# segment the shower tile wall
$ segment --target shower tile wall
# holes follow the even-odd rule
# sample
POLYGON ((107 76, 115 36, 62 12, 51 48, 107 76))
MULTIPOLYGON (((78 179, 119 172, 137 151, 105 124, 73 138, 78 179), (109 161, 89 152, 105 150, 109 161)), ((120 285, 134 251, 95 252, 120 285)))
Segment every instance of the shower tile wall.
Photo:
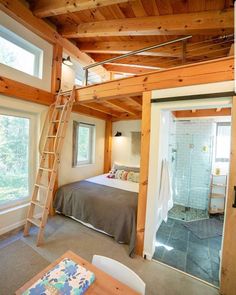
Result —
POLYGON ((169 151, 172 174, 173 189, 174 203, 193 208, 202 209, 207 209, 210 184, 210 180, 212 161, 212 151, 213 137, 215 130, 215 123, 208 121, 202 121, 197 120, 193 121, 175 121, 170 125, 172 129, 169 140, 170 151, 169 151))

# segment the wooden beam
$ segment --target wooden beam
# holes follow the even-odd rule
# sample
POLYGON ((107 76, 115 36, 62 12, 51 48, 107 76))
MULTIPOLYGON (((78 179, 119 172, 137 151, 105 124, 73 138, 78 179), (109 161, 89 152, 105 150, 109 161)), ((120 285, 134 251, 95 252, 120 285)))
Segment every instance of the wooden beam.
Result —
POLYGON ((53 45, 53 59, 52 63, 51 80, 51 91, 52 93, 56 93, 59 91, 61 84, 62 65, 62 58, 63 50, 62 46, 57 43, 53 45))
MULTIPOLYGON (((82 66, 85 66, 95 62, 94 60, 84 52, 80 51, 78 47, 68 40, 64 38, 52 27, 44 21, 40 19, 33 15, 33 14, 21 1, 17 0, 0 0, 0 9, 14 19, 39 36, 47 41, 52 44, 58 44, 64 48, 69 54, 75 58, 80 62, 82 66)), ((108 77, 109 73, 102 66, 99 66, 90 70, 92 72, 105 79, 108 77)))
POLYGON ((227 57, 219 59, 208 61, 190 65, 187 65, 169 69, 157 71, 147 74, 107 82, 100 84, 78 89, 76 95, 80 101, 104 100, 114 98, 141 95, 142 92, 160 89, 179 87, 191 85, 211 83, 234 80, 234 57, 227 57))
POLYGON ((222 258, 222 264, 220 284, 220 294, 225 295, 234 295, 236 288, 236 250, 235 252, 236 246, 236 206, 232 206, 235 204, 235 196, 236 174, 236 165, 235 167, 236 159, 236 97, 233 97, 232 111, 231 134, 231 148, 230 165, 228 187, 225 212, 224 216, 225 216, 223 237, 222 258))
POLYGON ((113 117, 110 115, 106 114, 103 112, 98 111, 83 105, 77 105, 79 104, 75 105, 74 104, 72 111, 78 113, 83 114, 87 116, 95 117, 104 120, 112 120, 113 117))
MULTIPOLYGON (((150 67, 158 69, 162 68, 171 67, 177 66, 182 64, 182 61, 179 59, 168 57, 162 57, 148 56, 134 55, 136 56, 131 56, 117 60, 113 62, 109 62, 105 64, 110 65, 123 65, 132 67, 133 66, 139 66, 150 68, 150 67)), ((91 57, 97 62, 105 61, 106 60, 115 57, 119 56, 120 55, 108 54, 91 54, 91 57)))
POLYGON ((186 110, 174 111, 173 114, 174 114, 176 118, 188 118, 203 117, 207 117, 226 116, 230 116, 231 114, 231 108, 221 108, 220 112, 215 109, 198 109, 196 112, 196 109, 193 113, 193 110, 186 110))
POLYGON ((143 254, 144 240, 145 223, 146 215, 147 193, 148 186, 149 156, 150 141, 151 107, 151 92, 144 92, 143 95, 142 119, 141 128, 141 149, 140 172, 140 178, 139 193, 138 200, 137 219, 137 223, 136 246, 136 253, 141 256, 143 254))
POLYGON ((128 98, 137 104, 137 105, 142 106, 142 97, 137 96, 135 97, 130 97, 128 98))
MULTIPOLYGON (((82 42, 78 43, 78 47, 79 47, 81 51, 83 51, 87 53, 102 54, 117 54, 119 55, 128 53, 132 51, 151 46, 158 44, 158 42, 142 41, 115 41, 107 42, 103 41, 105 42, 82 42)), ((154 49, 140 53, 139 55, 144 56, 149 56, 172 57, 180 57, 180 52, 178 48, 180 44, 176 43, 175 45, 171 45, 163 47, 158 49, 154 49)))
POLYGON ((112 121, 108 120, 110 121, 107 120, 105 124, 105 137, 104 154, 104 173, 108 173, 111 169, 111 164, 112 146, 112 121))
POLYGON ((130 115, 140 116, 141 114, 142 113, 134 109, 125 103, 125 102, 113 99, 114 100, 106 100, 106 102, 126 112, 127 113, 132 114, 130 115))
POLYGON ((7 78, 0 76, 0 93, 4 95, 16 98, 23 100, 40 104, 45 105, 49 105, 55 101, 54 94, 37 88, 32 86, 27 85, 7 78))
POLYGON ((122 19, 115 19, 103 21, 87 23, 81 23, 77 26, 67 25, 62 30, 62 35, 67 38, 97 37, 112 36, 159 35, 183 35, 192 34, 199 35, 203 34, 208 35, 213 33, 224 35, 228 29, 229 32, 233 32, 234 24, 234 17, 233 8, 231 9, 206 11, 194 13, 176 14, 132 18, 122 19))
POLYGON ((91 103, 87 103, 83 105, 85 106, 92 109, 97 110, 100 112, 102 112, 110 115, 114 117, 119 117, 123 114, 122 113, 107 107, 103 105, 96 102, 89 102, 91 103))
POLYGON ((64 14, 76 12, 85 10, 90 9, 95 9, 101 7, 117 4, 130 2, 130 0, 68 0, 49 0, 51 1, 45 0, 38 0, 35 4, 33 11, 34 15, 41 18, 46 17, 64 14))
MULTIPOLYGON (((150 46, 156 45, 159 42, 143 41, 130 41, 122 41, 100 42, 84 42, 78 43, 79 49, 87 53, 100 54, 117 54, 119 55, 150 46)), ((207 56, 213 52, 225 49, 229 49, 233 40, 229 38, 225 40, 220 40, 213 42, 211 40, 202 42, 188 43, 186 50, 186 58, 190 58, 197 55, 200 56, 207 56)), ((179 41, 178 43, 165 46, 158 49, 154 49, 140 53, 139 55, 144 56, 174 57, 181 58, 181 44, 179 41)))

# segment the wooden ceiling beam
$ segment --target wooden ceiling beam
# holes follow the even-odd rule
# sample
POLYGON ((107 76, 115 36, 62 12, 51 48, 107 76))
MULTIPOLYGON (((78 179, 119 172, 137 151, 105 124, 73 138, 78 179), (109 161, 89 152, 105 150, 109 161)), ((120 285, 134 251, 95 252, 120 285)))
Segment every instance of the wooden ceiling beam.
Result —
MULTIPOLYGON (((116 42, 112 41, 110 42, 80 42, 79 41, 78 46, 82 52, 83 51, 87 53, 104 54, 117 54, 119 55, 128 53, 132 51, 151 46, 158 44, 157 42, 135 41, 122 41, 116 42)), ((180 43, 176 43, 176 45, 172 45, 166 46, 163 47, 158 49, 154 49, 140 53, 139 55, 144 56, 176 57, 180 57, 181 55, 180 51, 178 49, 180 43)))
POLYGON ((76 90, 76 97, 81 101, 85 101, 104 100, 114 98, 141 95, 142 92, 160 89, 202 84, 234 80, 234 57, 227 57, 224 58, 188 65, 158 71, 133 77, 106 82, 98 85, 93 85, 76 90))
POLYGON ((95 9, 101 7, 117 4, 131 2, 131 0, 49 0, 51 1, 45 0, 38 0, 33 8, 33 12, 36 16, 41 18, 58 15, 76 12, 85 10, 90 9, 95 9))
POLYGON ((94 102, 89 102, 91 103, 87 103, 83 105, 87 107, 98 111, 101 112, 108 114, 114 117, 120 117, 122 114, 122 112, 117 111, 107 107, 101 104, 94 102))
POLYGON ((125 112, 135 116, 141 116, 141 112, 136 110, 135 110, 124 102, 123 101, 115 100, 106 100, 106 103, 108 103, 124 111, 125 112))
POLYGON ((80 104, 81 105, 76 104, 75 106, 74 104, 72 111, 78 113, 82 114, 87 116, 94 117, 104 120, 111 120, 114 118, 110 115, 99 111, 80 104))
POLYGON ((143 97, 139 96, 132 97, 130 95, 129 99, 136 103, 138 106, 142 106, 142 98, 143 97))
MULTIPOLYGON (((80 51, 78 47, 68 40, 64 38, 52 27, 43 20, 40 19, 33 15, 32 11, 29 10, 21 1, 17 0, 0 0, 0 9, 14 19, 39 36, 47 41, 52 44, 58 44, 64 48, 72 57, 76 58, 80 62, 82 66, 85 66, 95 62, 89 55, 84 52, 80 51)), ((109 74, 102 65, 97 67, 90 70, 105 80, 109 75, 109 74)))
MULTIPOLYGON (((109 62, 106 64, 114 65, 118 65, 123 64, 129 66, 133 66, 131 65, 137 66, 148 67, 152 67, 157 69, 164 68, 172 66, 176 66, 181 65, 181 60, 179 59, 168 57, 162 57, 144 56, 136 55, 134 56, 130 56, 125 58, 119 59, 115 61, 110 63, 109 62)), ((99 62, 104 61, 113 57, 119 56, 120 55, 106 54, 91 54, 91 57, 97 62, 99 62)))
POLYGON ((233 9, 205 11, 194 13, 176 14, 133 18, 121 19, 114 19, 110 20, 86 23, 82 23, 76 26, 70 25, 64 26, 61 32, 64 37, 69 38, 97 37, 112 36, 123 36, 154 35, 186 35, 191 34, 193 35, 226 34, 226 31, 233 32, 234 24, 234 14, 233 9))

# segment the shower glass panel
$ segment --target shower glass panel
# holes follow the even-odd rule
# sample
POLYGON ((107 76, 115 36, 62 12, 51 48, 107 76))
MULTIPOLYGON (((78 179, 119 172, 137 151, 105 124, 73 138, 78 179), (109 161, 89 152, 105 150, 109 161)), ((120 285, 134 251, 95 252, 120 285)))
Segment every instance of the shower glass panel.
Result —
POLYGON ((172 175, 172 182, 174 205, 173 209, 169 213, 169 217, 185 220, 189 221, 208 217, 207 211, 208 205, 208 198, 210 185, 212 158, 212 137, 207 137, 200 134, 171 134, 170 137, 170 151, 169 151, 172 175))

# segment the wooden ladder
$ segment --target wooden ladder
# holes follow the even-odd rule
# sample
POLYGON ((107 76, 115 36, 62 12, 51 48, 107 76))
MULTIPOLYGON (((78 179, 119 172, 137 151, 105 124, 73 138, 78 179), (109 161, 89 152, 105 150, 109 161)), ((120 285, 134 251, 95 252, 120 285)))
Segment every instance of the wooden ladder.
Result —
POLYGON ((49 116, 49 124, 44 145, 41 156, 40 163, 37 173, 32 196, 26 222, 24 229, 24 236, 28 236, 31 225, 36 225, 39 229, 37 239, 37 247, 43 243, 44 236, 44 232, 48 217, 51 204, 52 204, 53 192, 54 187, 58 170, 58 166, 60 162, 60 156, 68 123, 72 109, 73 104, 75 97, 75 87, 68 96, 61 92, 57 95, 56 102, 50 106, 49 111, 51 113, 49 116), (41 198, 42 192, 44 192, 44 201, 40 200, 41 198), (36 218, 36 207, 39 212, 36 218))

